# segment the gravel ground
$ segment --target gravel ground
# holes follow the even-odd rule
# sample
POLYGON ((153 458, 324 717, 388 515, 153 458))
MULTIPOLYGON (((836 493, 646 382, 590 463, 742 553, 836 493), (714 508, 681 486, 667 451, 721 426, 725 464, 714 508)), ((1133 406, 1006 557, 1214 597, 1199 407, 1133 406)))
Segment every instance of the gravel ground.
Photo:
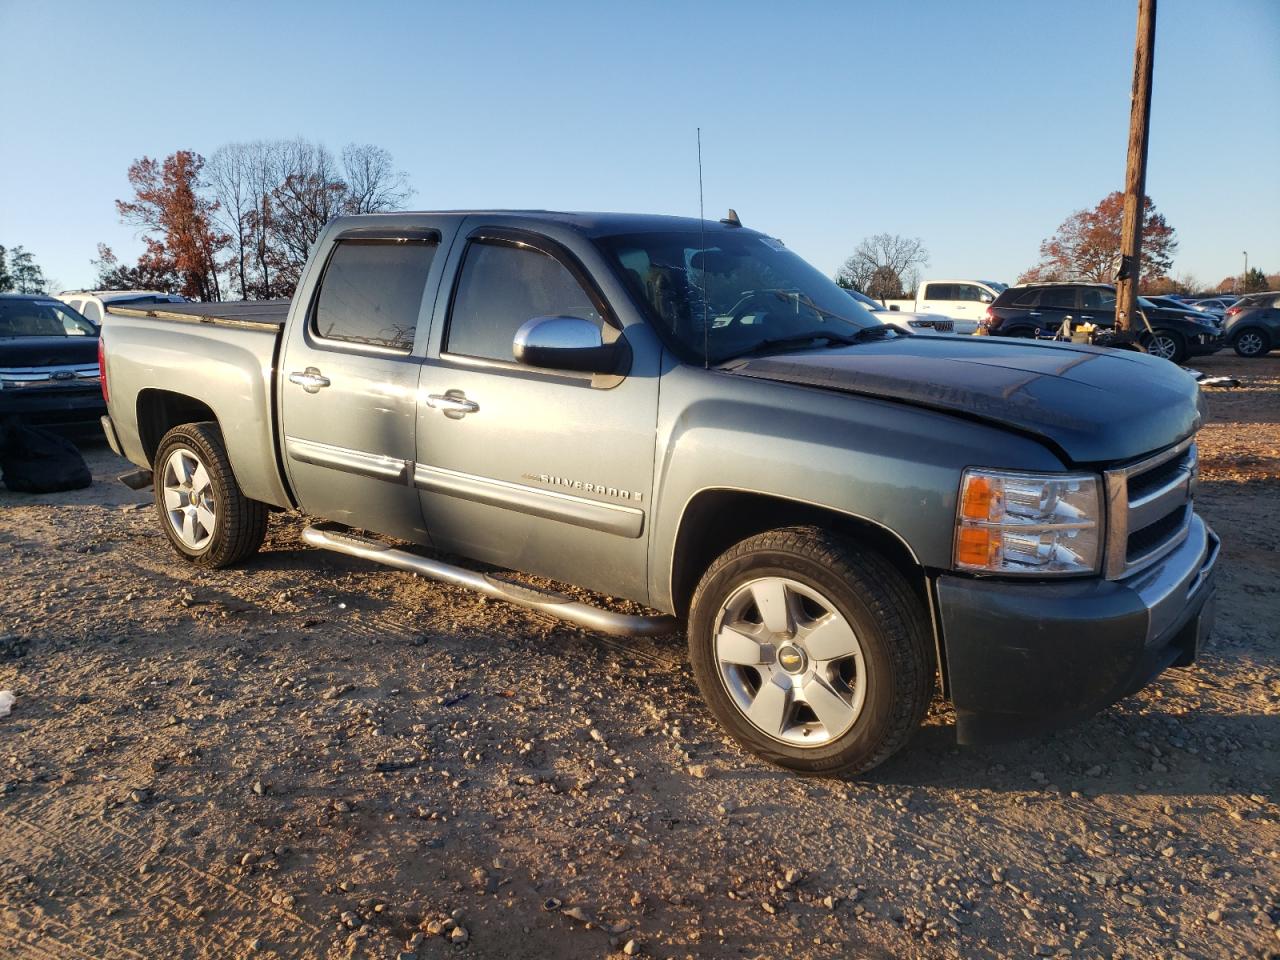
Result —
POLYGON ((805 779, 758 763, 723 736, 700 705, 678 637, 634 642, 605 638, 446 586, 298 545, 298 518, 274 517, 264 553, 242 569, 208 573, 176 561, 143 495, 110 481, 125 466, 99 445, 88 450, 98 483, 79 493, 36 498, 0 491, 0 685, 18 698, 0 731, 0 955, 25 958, 366 957, 599 957, 636 953, 658 957, 1272 957, 1280 955, 1280 660, 1280 355, 1250 363, 1223 354, 1197 366, 1245 378, 1241 389, 1211 394, 1212 421, 1202 433, 1202 510, 1225 540, 1216 641, 1196 668, 1169 671, 1150 688, 1069 731, 1008 746, 958 749, 941 701, 909 749, 863 780, 805 779))

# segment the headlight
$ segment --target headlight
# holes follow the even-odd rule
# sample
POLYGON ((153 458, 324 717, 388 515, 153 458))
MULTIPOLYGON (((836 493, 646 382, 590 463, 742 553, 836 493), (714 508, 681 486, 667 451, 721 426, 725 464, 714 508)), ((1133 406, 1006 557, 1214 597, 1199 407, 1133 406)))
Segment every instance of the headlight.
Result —
POLYGON ((957 570, 1013 575, 1044 576, 1096 573, 1100 569, 1102 519, 1098 476, 1091 474, 1032 474, 970 468, 963 475, 958 505, 953 564, 957 570))

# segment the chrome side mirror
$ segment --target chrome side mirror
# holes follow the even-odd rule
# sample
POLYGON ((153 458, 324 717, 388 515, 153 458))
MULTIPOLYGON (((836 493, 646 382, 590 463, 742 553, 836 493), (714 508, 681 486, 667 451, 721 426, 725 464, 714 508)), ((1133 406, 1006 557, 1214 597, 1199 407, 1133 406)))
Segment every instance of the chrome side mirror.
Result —
POLYGON ((565 316, 537 317, 526 322, 517 330, 513 342, 513 354, 517 362, 534 367, 604 374, 614 373, 618 364, 620 340, 609 344, 603 342, 601 330, 595 323, 581 318, 565 316))

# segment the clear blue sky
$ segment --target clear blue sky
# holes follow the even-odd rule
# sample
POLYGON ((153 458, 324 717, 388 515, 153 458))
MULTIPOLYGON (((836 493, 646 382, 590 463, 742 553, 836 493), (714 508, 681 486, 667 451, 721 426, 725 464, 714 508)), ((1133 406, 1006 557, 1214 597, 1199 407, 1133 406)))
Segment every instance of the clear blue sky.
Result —
MULTIPOLYGON (((1122 186, 1136 10, 1133 0, 1079 2, 591 3, 125 3, 0 0, 0 83, 5 105, 0 135, 0 245, 24 245, 64 287, 90 283, 96 243, 104 240, 131 261, 142 246, 114 214, 131 160, 187 148, 208 155, 226 141, 304 136, 338 148, 352 140, 389 148, 418 191, 411 205, 423 209, 493 206, 697 213, 695 126, 703 128, 706 210, 716 218, 733 205, 747 224, 775 234, 826 272, 832 272, 863 236, 882 231, 921 236, 933 257, 926 274, 1012 279, 1036 259, 1037 245, 1067 214, 1122 186)), ((1280 271, 1280 3, 1275 0, 1162 0, 1159 14, 1148 191, 1179 233, 1175 268, 1212 282, 1242 270, 1242 251, 1266 271, 1280 271)))

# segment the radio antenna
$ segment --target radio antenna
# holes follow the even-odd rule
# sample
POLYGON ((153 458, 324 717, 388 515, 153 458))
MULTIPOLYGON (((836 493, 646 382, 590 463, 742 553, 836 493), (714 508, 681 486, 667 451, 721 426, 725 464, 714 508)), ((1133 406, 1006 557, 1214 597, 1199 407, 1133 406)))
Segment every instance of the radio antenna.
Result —
POLYGON ((699 216, 701 232, 701 273, 700 280, 703 320, 704 344, 704 369, 709 368, 709 344, 708 311, 706 291, 706 246, 705 219, 703 199, 703 185, 700 125, 697 129, 697 151, 699 195, 699 216))

